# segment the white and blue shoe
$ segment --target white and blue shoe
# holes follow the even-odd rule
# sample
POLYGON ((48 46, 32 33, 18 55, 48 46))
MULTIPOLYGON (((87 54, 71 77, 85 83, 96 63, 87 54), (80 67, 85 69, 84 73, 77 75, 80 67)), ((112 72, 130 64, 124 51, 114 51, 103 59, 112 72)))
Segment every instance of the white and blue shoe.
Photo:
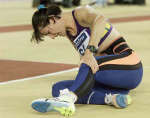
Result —
POLYGON ((132 100, 130 96, 125 94, 112 94, 114 95, 110 94, 106 94, 105 99, 105 103, 109 105, 112 105, 117 108, 125 108, 130 104, 132 103, 132 100))
POLYGON ((74 114, 75 112, 75 106, 74 102, 76 101, 76 96, 71 93, 67 90, 66 89, 61 91, 60 92, 60 96, 58 97, 53 98, 49 99, 44 98, 40 99, 34 100, 31 105, 33 109, 39 112, 43 112, 42 113, 54 111, 58 112, 65 116, 70 116, 74 114))

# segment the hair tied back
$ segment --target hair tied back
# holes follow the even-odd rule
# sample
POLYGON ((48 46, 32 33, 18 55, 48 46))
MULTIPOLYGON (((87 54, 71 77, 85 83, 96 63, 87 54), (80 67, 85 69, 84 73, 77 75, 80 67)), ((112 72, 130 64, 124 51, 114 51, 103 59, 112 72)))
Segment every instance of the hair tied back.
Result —
POLYGON ((38 6, 38 10, 45 8, 47 7, 43 4, 41 4, 38 6))

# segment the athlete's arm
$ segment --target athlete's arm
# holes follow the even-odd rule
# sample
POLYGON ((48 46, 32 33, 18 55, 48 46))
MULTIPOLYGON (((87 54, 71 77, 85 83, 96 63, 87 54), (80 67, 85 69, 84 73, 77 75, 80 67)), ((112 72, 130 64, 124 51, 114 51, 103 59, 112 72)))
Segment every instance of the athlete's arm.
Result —
MULTIPOLYGON (((76 10, 76 17, 78 21, 80 24, 85 26, 90 27, 91 31, 91 35, 89 43, 89 45, 94 45, 97 49, 98 47, 99 39, 101 38, 104 32, 106 23, 105 19, 102 15, 98 14, 95 10, 90 7, 86 6, 88 7, 82 7, 76 10)), ((85 63, 89 65, 91 68, 93 72, 93 73, 97 73, 96 72, 99 68, 97 62, 94 57, 92 53, 87 49, 85 52, 84 56, 81 59, 81 63, 85 63)))
POLYGON ((107 22, 103 15, 100 14, 96 12, 97 11, 92 8, 88 6, 84 7, 81 7, 76 10, 76 17, 80 24, 85 26, 90 27, 91 31, 91 35, 89 45, 95 45, 93 46, 98 47, 98 44, 100 40, 100 38, 102 38, 105 28, 107 22))

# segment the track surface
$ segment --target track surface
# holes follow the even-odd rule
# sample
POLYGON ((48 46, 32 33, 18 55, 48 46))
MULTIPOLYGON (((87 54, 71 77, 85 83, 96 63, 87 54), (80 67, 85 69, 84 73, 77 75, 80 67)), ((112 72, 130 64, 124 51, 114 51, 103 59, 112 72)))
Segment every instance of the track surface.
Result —
MULTIPOLYGON (((0 60, 0 66, 1 64, 0 71, 0 82, 8 81, 11 80, 15 80, 17 79, 29 77, 36 76, 44 74, 51 73, 64 70, 69 69, 76 67, 76 65, 71 64, 67 64, 51 63, 33 62, 20 61, 4 60, 0 60)), ((141 21, 150 20, 150 16, 135 16, 133 17, 126 17, 114 18, 110 19, 110 22, 113 23, 133 22, 137 21, 141 21)), ((31 25, 17 25, 19 26, 14 26, 0 27, 0 33, 16 32, 19 31, 31 30, 32 29, 31 25)))

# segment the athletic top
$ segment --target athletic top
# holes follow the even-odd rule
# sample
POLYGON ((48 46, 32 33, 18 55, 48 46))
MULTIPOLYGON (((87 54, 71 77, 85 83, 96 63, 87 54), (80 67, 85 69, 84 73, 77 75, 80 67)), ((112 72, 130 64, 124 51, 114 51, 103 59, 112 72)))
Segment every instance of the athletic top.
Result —
MULTIPOLYGON (((73 36, 68 33, 70 32, 67 32, 67 35, 77 50, 80 54, 80 55, 84 55, 84 53, 88 45, 90 39, 91 33, 91 31, 89 27, 84 27, 80 25, 75 17, 74 12, 75 12, 73 9, 72 14, 73 18, 75 22, 77 28, 77 32, 76 36, 73 36)), ((101 39, 100 40, 99 44, 98 42, 98 47, 102 44, 104 40, 108 37, 112 30, 112 25, 108 23, 107 22, 105 29, 105 30, 101 39)))

